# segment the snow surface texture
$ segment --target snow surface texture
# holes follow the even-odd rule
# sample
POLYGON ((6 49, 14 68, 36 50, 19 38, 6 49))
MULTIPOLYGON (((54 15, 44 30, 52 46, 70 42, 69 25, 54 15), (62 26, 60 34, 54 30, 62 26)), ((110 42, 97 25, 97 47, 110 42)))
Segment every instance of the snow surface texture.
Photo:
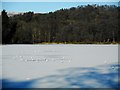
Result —
POLYGON ((51 44, 53 45, 3 45, 2 48, 2 67, 3 73, 0 73, 0 77, 1 75, 2 77, 1 81, 3 81, 3 88, 11 87, 12 88, 32 88, 30 87, 37 88, 51 88, 49 87, 54 88, 58 87, 64 88, 66 87, 71 88, 78 87, 85 88, 90 87, 88 88, 97 87, 103 87, 109 88, 114 87, 118 87, 118 73, 116 68, 118 67, 118 45, 79 45, 69 44, 65 45, 61 44, 62 45, 51 44))
POLYGON ((118 73, 119 75, 118 71, 119 65, 113 64, 115 65, 102 66, 91 68, 71 68, 59 70, 57 74, 51 75, 44 77, 31 80, 28 79, 27 81, 18 81, 20 82, 4 79, 3 82, 3 88, 118 88, 118 87, 120 84, 118 81, 118 73))

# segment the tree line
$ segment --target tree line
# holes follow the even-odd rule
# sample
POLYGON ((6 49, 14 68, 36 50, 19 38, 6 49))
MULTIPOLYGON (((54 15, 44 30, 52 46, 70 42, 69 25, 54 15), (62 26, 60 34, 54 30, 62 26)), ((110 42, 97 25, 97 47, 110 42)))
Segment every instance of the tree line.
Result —
POLYGON ((107 43, 105 42, 111 43, 116 42, 120 42, 119 33, 120 32, 119 25, 120 27, 118 20, 119 22, 120 14, 119 16, 120 7, 113 5, 100 5, 102 6, 96 5, 88 5, 84 6, 72 7, 68 9, 61 9, 53 12, 45 13, 35 13, 30 11, 25 13, 21 14, 14 15, 10 17, 8 17, 7 13, 4 9, 2 12, 2 43, 5 44, 28 44, 41 43, 45 42, 50 43, 54 42, 57 43, 97 43, 95 42, 102 43, 107 43))

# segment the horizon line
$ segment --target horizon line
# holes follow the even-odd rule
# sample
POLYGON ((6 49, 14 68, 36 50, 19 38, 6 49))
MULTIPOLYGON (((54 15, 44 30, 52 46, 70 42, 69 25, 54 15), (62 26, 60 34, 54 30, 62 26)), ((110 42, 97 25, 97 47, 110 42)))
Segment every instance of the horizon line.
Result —
MULTIPOLYGON (((73 7, 68 7, 70 8, 64 8, 58 9, 54 11, 44 12, 35 12, 31 10, 20 12, 22 11, 7 11, 6 9, 2 9, 2 12, 4 10, 8 13, 19 13, 17 14, 23 13, 32 12, 36 14, 46 14, 52 12, 54 13, 55 12, 62 9, 68 9, 68 10, 73 7)), ((85 5, 79 5, 74 8, 76 8, 80 6, 80 7, 83 6, 93 5, 102 6, 106 6, 104 5, 92 4, 89 4, 85 5)), ((113 6, 113 5, 106 5, 109 6, 113 6)), ((119 6, 115 5, 114 6, 118 6, 117 7, 119 6)))
POLYGON ((1 2, 119 2, 120 0, 56 0, 58 1, 54 0, 16 0, 18 1, 14 0, 1 0, 1 2))
POLYGON ((2 2, 2 9, 0 11, 4 10, 4 9, 8 12, 26 12, 30 11, 38 13, 38 12, 41 13, 45 13, 54 12, 61 9, 70 9, 72 7, 84 6, 91 5, 95 5, 99 6, 106 5, 110 6, 111 5, 119 6, 117 2, 2 2))

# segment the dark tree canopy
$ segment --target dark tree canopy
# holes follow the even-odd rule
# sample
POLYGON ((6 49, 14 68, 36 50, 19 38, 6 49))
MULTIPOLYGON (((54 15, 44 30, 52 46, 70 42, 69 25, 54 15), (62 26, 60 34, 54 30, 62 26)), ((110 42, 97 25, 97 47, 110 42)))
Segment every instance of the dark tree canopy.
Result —
POLYGON ((61 9, 54 12, 44 13, 46 14, 39 13, 27 12, 23 14, 20 14, 9 17, 8 18, 7 13, 4 9, 2 12, 2 36, 3 44, 14 43, 18 44, 18 43, 22 44, 33 43, 51 42, 62 43, 86 43, 107 42, 111 43, 116 42, 120 42, 119 33, 120 32, 118 20, 119 17, 120 7, 119 7, 112 5, 111 6, 105 5, 100 6, 96 5, 89 5, 85 6, 72 7, 69 9, 61 9))

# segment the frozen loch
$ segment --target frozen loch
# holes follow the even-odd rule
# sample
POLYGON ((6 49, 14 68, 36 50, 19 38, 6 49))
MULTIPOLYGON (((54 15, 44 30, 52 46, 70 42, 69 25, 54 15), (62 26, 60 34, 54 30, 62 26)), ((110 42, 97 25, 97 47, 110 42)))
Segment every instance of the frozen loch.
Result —
POLYGON ((69 44, 50 44, 48 45, 5 45, 1 46, 2 52, 2 73, 0 73, 2 77, 1 79, 2 83, 2 88, 54 88, 104 88, 118 88, 118 70, 119 66, 118 61, 118 45, 89 45, 69 44))

